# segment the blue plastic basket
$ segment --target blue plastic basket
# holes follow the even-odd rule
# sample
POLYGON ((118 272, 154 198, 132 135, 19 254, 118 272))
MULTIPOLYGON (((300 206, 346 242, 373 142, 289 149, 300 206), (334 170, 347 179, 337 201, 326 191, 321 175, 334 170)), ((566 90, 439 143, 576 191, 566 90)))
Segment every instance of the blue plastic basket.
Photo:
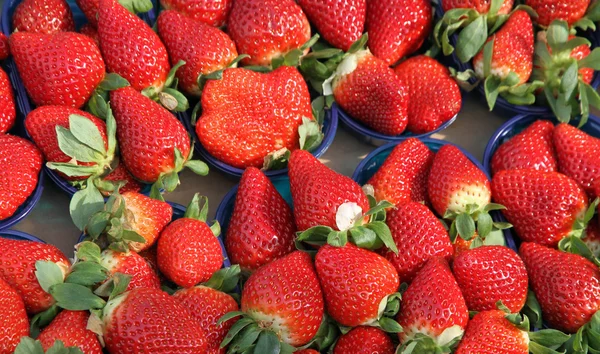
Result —
POLYGON ((42 240, 38 238, 37 237, 24 232, 13 230, 4 230, 0 232, 0 237, 6 238, 8 239, 24 241, 29 241, 41 243, 47 243, 42 240))

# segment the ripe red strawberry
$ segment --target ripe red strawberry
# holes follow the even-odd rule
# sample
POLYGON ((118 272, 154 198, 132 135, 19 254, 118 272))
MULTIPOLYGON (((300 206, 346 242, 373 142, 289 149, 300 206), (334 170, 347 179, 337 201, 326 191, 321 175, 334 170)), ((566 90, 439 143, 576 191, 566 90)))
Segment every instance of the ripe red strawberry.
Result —
MULTIPOLYGON (((570 56, 575 59, 579 61, 588 56, 591 52, 590 45, 584 44, 573 49, 570 56)), ((582 81, 590 85, 594 75, 594 69, 587 67, 579 69, 579 74, 582 81)), ((569 36, 569 40, 575 37, 573 36, 569 36)))
POLYGON ((584 16, 590 3, 590 0, 573 0, 565 2, 557 0, 526 0, 525 4, 533 8, 534 11, 538 14, 537 23, 541 26, 548 27, 551 23, 551 22, 558 19, 566 21, 570 25, 572 25, 584 16))
POLYGON ((404 331, 399 335, 401 343, 404 348, 412 342, 416 342, 415 352, 422 352, 420 348, 445 347, 455 338, 463 334, 469 318, 468 310, 463 297, 446 261, 441 258, 431 258, 419 272, 402 296, 402 305, 397 318, 404 331))
POLYGON ((321 1, 315 0, 299 0, 298 3, 302 9, 324 39, 334 47, 347 51, 354 42, 357 41, 364 31, 364 27, 366 18, 366 0, 352 0, 348 1, 332 0, 321 1))
POLYGON ((202 197, 205 203, 201 212, 200 207, 200 196, 196 194, 183 217, 172 222, 163 229, 157 244, 157 260, 160 271, 169 279, 178 285, 184 287, 190 287, 208 280, 222 266, 223 258, 221 247, 218 238, 220 230, 216 221, 215 224, 216 228, 212 229, 206 224, 206 217, 208 205, 207 197, 202 197))
POLYGON ((13 353, 19 342, 22 336, 29 336, 29 322, 23 301, 18 292, 15 290, 6 282, 0 277, 0 309, 0 353, 5 354, 13 353))
POLYGON ((141 19, 130 12, 116 0, 100 0, 98 11, 98 35, 100 46, 108 71, 118 74, 127 80, 133 88, 139 91, 151 86, 160 90, 164 85, 170 70, 167 51, 157 34, 141 19), (125 37, 123 33, 129 33, 125 37))
POLYGON ((347 354, 351 353, 356 354, 391 354, 395 353, 395 347, 390 337, 385 332, 380 329, 375 327, 360 326, 354 328, 347 333, 340 336, 333 350, 333 354, 347 354))
POLYGON ((415 138, 409 138, 395 147, 379 169, 367 183, 373 186, 374 190, 374 195, 377 200, 387 200, 397 206, 400 206, 411 201, 418 202, 423 202, 427 200, 427 178, 435 154, 422 142, 415 138))
POLYGON ((388 65, 392 65, 402 58, 418 50, 432 29, 432 8, 429 0, 368 0, 367 7, 366 30, 369 34, 369 41, 368 45, 373 54, 384 61, 388 65))
POLYGON ((550 172, 557 171, 557 163, 556 156, 552 140, 554 128, 554 126, 549 120, 537 120, 520 133, 516 135, 499 147, 494 154, 492 158, 491 165, 492 173, 495 174, 501 170, 526 169, 533 169, 541 171, 550 172))
POLYGON ((560 240, 570 235, 577 227, 577 219, 582 218, 587 208, 587 198, 584 192, 571 178, 556 172, 545 172, 533 170, 505 170, 498 173, 493 177, 492 188, 495 201, 502 204, 508 208, 502 212, 512 225, 522 241, 533 242, 555 248, 560 240))
POLYGON ((320 354, 317 350, 313 349, 303 349, 305 350, 300 350, 293 353, 297 354, 320 354))
POLYGON ((128 247, 136 253, 149 248, 155 243, 163 229, 168 225, 171 220, 173 211, 171 207, 168 203, 150 198, 142 194, 133 192, 124 192, 122 195, 126 207, 133 215, 133 220, 129 220, 128 224, 131 229, 143 237, 147 241, 144 243, 130 243, 128 247))
POLYGON ((332 83, 332 90, 335 100, 343 110, 355 119, 380 133, 388 135, 399 135, 406 129, 408 118, 408 90, 391 68, 382 60, 374 56, 367 50, 363 50, 347 56, 338 67, 332 83))
POLYGON ((104 337, 106 348, 110 353, 118 354, 150 352, 159 354, 174 353, 205 353, 207 349, 207 340, 201 325, 191 317, 187 309, 178 304, 177 300, 159 289, 139 288, 123 294, 108 302, 103 310, 104 330, 104 337))
POLYGON ((69 6, 65 0, 24 0, 17 6, 12 15, 13 27, 14 31, 23 32, 31 32, 47 34, 52 34, 58 32, 75 32, 75 25, 73 15, 69 6))
POLYGON ((398 275, 392 264, 381 256, 371 251, 356 247, 352 243, 342 247, 336 247, 329 245, 325 245, 320 248, 315 259, 315 265, 320 283, 323 291, 328 313, 339 324, 352 327, 362 325, 369 325, 377 322, 381 315, 380 310, 380 304, 387 301, 387 297, 397 292, 400 282, 398 275))
POLYGON ((56 340, 62 341, 65 347, 79 347, 81 351, 87 354, 102 354, 102 347, 95 333, 87 329, 89 316, 89 312, 85 311, 73 311, 63 310, 52 321, 40 334, 38 339, 41 343, 45 351, 54 345, 56 340))
POLYGON ((559 251, 534 243, 525 242, 521 246, 519 252, 526 266, 531 286, 541 306, 544 320, 552 327, 568 333, 574 333, 582 326, 588 322, 600 306, 600 271, 596 265, 579 255, 559 251))
POLYGON ((9 57, 10 55, 10 50, 9 43, 8 39, 4 33, 0 33, 0 61, 5 59, 9 57))
POLYGON ((600 226, 599 221, 597 217, 594 217, 589 223, 585 231, 585 236, 581 239, 587 246, 595 257, 600 257, 600 226))
POLYGON ((172 65, 176 65, 182 59, 186 64, 176 71, 176 76, 179 80, 179 85, 185 92, 200 97, 201 91, 198 82, 199 75, 206 75, 216 71, 225 69, 237 56, 236 46, 229 36, 217 28, 211 26, 172 10, 161 11, 158 20, 158 32, 166 47, 172 65))
POLYGON ((221 80, 210 80, 205 86, 202 96, 202 114, 196 126, 196 132, 204 148, 213 156, 223 162, 238 168, 255 167, 263 167, 266 155, 285 148, 292 151, 300 148, 298 128, 303 122, 303 117, 312 118, 309 91, 303 78, 296 68, 284 66, 269 73, 259 73, 239 68, 225 70, 221 80), (241 120, 242 116, 247 118, 241 120))
POLYGON ((233 5, 228 22, 228 31, 240 54, 247 54, 251 56, 242 60, 243 65, 256 65, 269 66, 273 59, 284 55, 290 51, 299 48, 310 39, 311 31, 309 22, 302 10, 293 0, 236 0, 233 5))
POLYGON ((138 288, 151 288, 160 289, 160 282, 157 275, 143 257, 132 251, 125 253, 109 250, 102 251, 101 261, 101 265, 108 270, 111 275, 118 273, 126 274, 131 276, 130 282, 126 290, 132 290, 138 288))
MULTIPOLYGON (((453 259, 455 259, 462 253, 467 251, 471 249, 471 245, 473 241, 473 239, 467 241, 461 237, 457 237, 452 245, 453 247, 453 259)), ((474 238, 478 237, 477 236, 477 232, 475 232, 474 238)))
POLYGON ((227 313, 233 311, 239 311, 239 306, 233 297, 223 292, 204 286, 200 285, 194 287, 180 290, 172 295, 179 303, 183 307, 188 309, 193 318, 200 324, 206 335, 208 347, 208 353, 223 354, 226 352, 226 348, 220 349, 219 347, 231 327, 236 321, 236 319, 231 319, 221 324, 218 324, 219 319, 227 313))
POLYGON ((60 32, 51 35, 34 33, 18 32, 12 34, 9 39, 11 50, 21 78, 30 97, 37 106, 48 105, 59 105, 79 108, 88 100, 94 90, 104 78, 105 72, 104 63, 99 50, 93 40, 84 35, 71 32, 60 32), (54 65, 46 65, 49 60, 54 65))
POLYGON ((527 272, 522 261, 514 251, 504 246, 482 246, 459 254, 455 259, 452 266, 455 278, 461 290, 470 311, 484 311, 496 309, 496 302, 501 301, 512 312, 519 312, 524 305, 527 297, 528 283, 527 272))
POLYGON ((35 242, 27 241, 13 240, 0 237, 0 247, 3 251, 0 255, 0 278, 2 278, 13 288, 17 291, 23 300, 29 314, 35 314, 45 310, 54 304, 54 299, 41 288, 35 274, 35 263, 40 260, 56 262, 65 274, 70 265, 69 261, 59 249, 54 246, 35 242))
POLYGON ((0 135, 0 221, 13 215, 21 204, 23 204, 36 188, 43 160, 40 152, 33 144, 26 140, 9 134, 0 135))
POLYGON ((294 208, 293 212, 298 230, 306 230, 312 227, 322 225, 337 229, 336 214, 340 205, 350 202, 355 203, 365 212, 369 209, 368 198, 358 184, 349 178, 330 169, 308 152, 301 150, 296 150, 291 154, 289 165, 289 171, 290 185, 294 208))
POLYGON ((183 0, 160 0, 160 3, 165 10, 174 10, 187 16, 199 22, 201 22, 211 26, 218 27, 225 25, 233 3, 233 0, 197 0, 193 1, 183 0))
POLYGON ((7 73, 0 68, 0 133, 4 134, 11 129, 14 124, 16 117, 15 102, 11 83, 7 74, 7 73))
MULTIPOLYGON (((122 163, 119 163, 103 180, 108 181, 115 183, 125 183, 119 190, 120 193, 133 192, 139 193, 142 188, 142 184, 135 179, 122 163)), ((105 196, 109 194, 105 192, 105 196)))
POLYGON ((460 90, 457 83, 451 76, 447 68, 433 58, 423 55, 410 58, 398 65, 394 70, 408 89, 409 95, 407 130, 416 134, 423 134, 435 130, 445 122, 453 118, 461 108, 462 100, 460 90))
POLYGON ((91 38, 95 42, 98 47, 100 47, 97 29, 89 23, 85 23, 79 30, 79 33, 83 34, 91 38))
POLYGON ((296 228, 292 211, 286 202, 276 189, 270 180, 257 168, 249 167, 243 174, 238 187, 234 209, 228 225, 225 241, 228 256, 233 264, 239 264, 242 269, 253 271, 261 266, 292 252, 295 248, 294 244, 296 228))
MULTIPOLYGON (((440 2, 444 11, 444 12, 448 11, 452 9, 474 9, 481 14, 485 14, 489 11, 491 4, 491 0, 444 0, 440 2)), ((512 10, 513 4, 513 0, 504 0, 497 14, 508 14, 512 10)))

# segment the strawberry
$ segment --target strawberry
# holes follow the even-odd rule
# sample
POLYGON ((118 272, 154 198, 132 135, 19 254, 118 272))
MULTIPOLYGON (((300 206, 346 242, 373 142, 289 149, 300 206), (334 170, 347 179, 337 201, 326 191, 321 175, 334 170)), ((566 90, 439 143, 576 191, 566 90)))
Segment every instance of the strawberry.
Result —
POLYGON ((9 43, 8 39, 4 33, 0 33, 0 61, 4 60, 10 56, 10 50, 9 43))
POLYGON ((300 350, 293 352, 296 354, 320 354, 317 350, 313 349, 302 349, 304 350, 300 350))
POLYGON ((388 302, 398 290, 400 283, 398 274, 391 263, 381 256, 373 252, 355 246, 350 243, 343 247, 336 247, 329 245, 322 246, 317 253, 315 260, 315 265, 320 283, 323 291, 328 313, 334 320, 343 326, 349 326, 370 325, 379 322, 381 315, 380 308, 388 302))
POLYGON ((366 30, 369 34, 369 41, 368 45, 374 55, 384 61, 386 65, 392 65, 402 58, 418 50, 431 31, 432 27, 432 8, 429 0, 412 0, 408 1, 398 0, 368 0, 367 7, 366 30))
POLYGON ((552 247, 556 247, 559 241, 580 229, 580 220, 584 215, 588 205, 585 193, 573 180, 566 176, 556 172, 545 172, 533 170, 505 170, 497 173, 493 178, 492 185, 494 200, 505 205, 507 209, 502 212, 509 222, 513 224, 516 232, 522 241, 533 242, 552 247))
POLYGON ((167 203, 147 197, 143 194, 132 192, 124 192, 122 195, 126 208, 133 214, 133 218, 130 222, 131 229, 139 234, 146 240, 143 244, 139 243, 129 243, 130 250, 137 252, 150 248, 156 241, 160 234, 171 220, 173 212, 171 206, 167 203))
POLYGON ((455 259, 452 266, 455 278, 462 292, 469 310, 474 311, 484 311, 496 309, 496 302, 501 301, 512 312, 519 312, 524 305, 527 297, 528 283, 527 272, 522 261, 514 251, 504 246, 483 246, 460 253, 455 259))
POLYGON ((95 42, 98 47, 100 47, 97 29, 89 23, 86 23, 79 29, 79 33, 83 34, 91 38, 95 42))
POLYGON ((42 155, 36 147, 27 140, 14 136, 8 134, 0 135, 0 221, 11 217, 35 190, 38 182, 38 178, 42 165, 42 155))
POLYGON ((186 92, 199 97, 202 89, 199 85, 200 77, 225 69, 237 56, 236 46, 229 36, 217 28, 211 26, 172 10, 161 11, 158 20, 158 32, 166 47, 172 65, 176 65, 181 60, 187 63, 177 71, 176 76, 179 80, 180 87, 186 92))
POLYGON ((148 264, 157 275, 158 276, 161 283, 167 279, 161 274, 159 269, 158 267, 158 263, 156 253, 156 245, 153 246, 142 251, 138 253, 148 264))
POLYGON ((526 0, 525 4, 533 9, 538 15, 536 21, 540 26, 547 27, 555 20, 563 20, 568 22, 569 26, 573 24, 583 17, 587 10, 591 0, 572 0, 568 1, 548 0, 526 0))
POLYGON ((119 163, 103 180, 115 183, 123 183, 123 186, 118 190, 122 193, 130 192, 134 192, 139 193, 142 188, 142 184, 136 180, 126 168, 123 164, 119 163))
POLYGON ((589 223, 585 231, 585 237, 582 237, 582 240, 590 250, 595 257, 600 257, 600 225, 598 220, 595 216, 589 223))
POLYGON ((541 171, 550 172, 557 171, 557 164, 556 155, 552 141, 553 136, 554 126, 549 120, 537 120, 530 125, 524 130, 511 138, 500 146, 493 155, 491 162, 491 170, 494 175, 498 172, 503 170, 524 169, 533 169, 541 171))
POLYGON ((137 353, 203 353, 207 352, 207 340, 204 332, 199 323, 193 319, 187 310, 179 304, 177 300, 159 289, 139 288, 127 292, 109 301, 103 310, 104 332, 104 340, 108 351, 114 354, 137 353))
POLYGON ((62 269, 63 277, 70 265, 69 261, 59 249, 54 246, 30 241, 13 240, 4 238, 0 238, 0 247, 3 251, 0 257, 0 277, 19 293, 25 304, 28 314, 35 314, 43 311, 51 307, 55 302, 51 295, 44 291, 38 282, 36 275, 36 261, 49 261, 54 262, 62 269))
POLYGON ((7 73, 0 68, 0 108, 0 129, 0 133, 4 134, 11 129, 14 124, 16 116, 15 102, 12 87, 7 73))
POLYGON ((187 16, 198 22, 204 23, 211 26, 218 27, 225 25, 233 3, 233 0, 221 0, 217 1, 211 0, 196 0, 192 1, 184 0, 160 0, 160 3, 165 10, 174 10, 187 16))
POLYGON ((18 292, 0 277, 0 307, 0 353, 5 354, 13 353, 18 344, 21 337, 25 336, 29 336, 29 321, 24 303, 18 292))
POLYGON ((95 333, 87 329, 89 316, 89 312, 83 311, 72 311, 64 310, 56 316, 52 322, 40 334, 38 338, 46 352, 57 340, 61 340, 66 347, 78 347, 83 352, 87 354, 102 354, 102 347, 95 333))
POLYGON ((23 32, 31 32, 47 34, 52 34, 58 32, 75 32, 75 25, 73 15, 69 6, 65 0, 24 0, 15 8, 12 17, 14 31, 23 32))
POLYGON ((423 265, 432 257, 443 257, 450 262, 453 252, 452 244, 444 226, 430 210, 427 206, 416 202, 410 202, 390 211, 387 215, 386 222, 390 228, 394 241, 400 251, 396 254, 388 249, 382 249, 381 254, 389 260, 395 267, 402 282, 410 283, 423 265))
MULTIPOLYGON (((589 56, 591 53, 590 45, 582 44, 572 50, 570 56, 576 60, 579 61, 589 56)), ((592 82, 594 74, 594 69, 589 67, 584 67, 579 69, 579 74, 580 78, 584 83, 589 84, 592 82)), ((575 38, 575 36, 569 36, 569 40, 575 38)))
POLYGON ((294 244, 296 227, 291 209, 283 198, 275 188, 272 182, 257 168, 249 167, 243 174, 239 184, 236 196, 234 209, 229 221, 225 243, 228 256, 233 264, 238 264, 245 270, 254 271, 261 266, 292 252, 295 248, 294 244))
POLYGON ((221 248, 218 238, 220 231, 220 227, 217 221, 210 228, 206 222, 208 210, 208 202, 206 197, 200 197, 197 193, 187 209, 184 217, 173 221, 163 229, 157 244, 157 260, 160 271, 169 279, 178 285, 184 287, 191 287, 199 283, 207 281, 221 266, 223 262, 223 257, 221 248), (203 199, 203 206, 200 210, 200 205, 203 199))
POLYGON ((120 273, 131 276, 131 279, 126 290, 132 290, 138 288, 151 288, 160 289, 160 283, 157 275, 146 261, 135 252, 131 251, 124 253, 111 250, 106 250, 102 252, 100 264, 108 270, 109 274, 113 275, 116 273, 120 273))
POLYGON ((334 47, 347 51, 354 42, 357 41, 364 31, 364 27, 366 18, 366 0, 352 0, 348 1, 332 0, 319 1, 317 0, 299 0, 298 3, 308 18, 313 24, 324 39, 334 47))
POLYGON ((400 335, 400 339, 403 349, 412 344, 416 353, 424 352, 425 348, 430 351, 437 347, 446 348, 451 347, 464 332, 469 318, 468 310, 463 297, 446 261, 442 258, 431 258, 419 272, 402 296, 402 305, 397 319, 404 330, 400 335))
POLYGON ((259 73, 240 68, 224 70, 222 79, 208 81, 202 93, 202 114, 196 126, 196 132, 201 143, 210 154, 219 160, 236 168, 262 167, 268 155, 284 148, 295 150, 300 147, 300 135, 298 131, 304 120, 312 122, 312 115, 309 91, 303 78, 296 68, 285 66, 268 73, 259 73), (241 121, 240 116, 248 117, 241 121))
POLYGON ((427 178, 435 154, 422 142, 415 138, 409 138, 396 146, 381 166, 373 176, 367 183, 373 186, 374 190, 374 195, 377 200, 387 200, 398 206, 411 202, 423 202, 427 200, 427 178))
POLYGON ((395 353, 395 347, 390 337, 385 332, 378 328, 374 327, 359 326, 352 329, 347 333, 340 336, 333 350, 333 354, 347 354, 351 353, 358 354, 391 354, 395 353))
POLYGON ((22 81, 30 97, 37 106, 48 105, 59 105, 79 108, 89 99, 93 91, 103 79, 105 75, 104 63, 99 50, 92 39, 84 35, 71 32, 61 32, 50 35, 35 33, 18 32, 12 34, 9 39, 11 50, 22 81), (47 61, 52 61, 54 65, 46 65, 47 61))
POLYGON ((394 70, 408 89, 409 95, 407 130, 416 134, 423 134, 435 130, 445 122, 451 119, 459 112, 462 102, 460 90, 457 83, 450 75, 448 69, 436 60, 424 55, 420 55, 411 58, 398 65, 394 70))
MULTIPOLYGON (((475 9, 478 13, 482 14, 486 14, 490 9, 491 4, 491 0, 442 0, 441 3, 443 11, 446 12, 452 9, 475 9)), ((498 14, 506 15, 512 10, 513 4, 513 0, 502 0, 502 4, 499 10, 498 9, 498 14)))
MULTIPOLYGON (((467 251, 471 249, 471 245, 473 241, 473 239, 469 240, 466 240, 461 237, 457 237, 452 245, 453 247, 453 259, 455 259, 462 253, 467 251)), ((474 240, 475 239, 477 238, 477 232, 475 232, 474 240)))

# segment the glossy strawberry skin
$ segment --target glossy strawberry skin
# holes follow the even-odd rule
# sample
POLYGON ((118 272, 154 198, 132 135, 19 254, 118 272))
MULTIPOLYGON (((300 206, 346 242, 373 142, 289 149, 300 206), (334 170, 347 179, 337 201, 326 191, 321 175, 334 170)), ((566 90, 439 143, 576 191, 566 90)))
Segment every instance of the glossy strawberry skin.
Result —
POLYGON ((492 158, 491 165, 492 173, 495 174, 502 170, 525 169, 532 169, 549 172, 557 171, 557 160, 552 138, 553 138, 554 125, 549 120, 537 120, 520 133, 514 136, 509 140, 504 143, 497 149, 492 158))
POLYGON ((172 218, 173 212, 172 208, 168 203, 153 199, 140 193, 134 192, 127 192, 123 191, 122 196, 127 208, 134 216, 134 221, 130 221, 130 226, 132 230, 136 232, 147 241, 144 243, 129 243, 130 249, 136 252, 140 252, 151 247, 155 243, 163 229, 168 225, 172 218))
POLYGON ((395 347, 390 337, 382 330, 376 327, 360 326, 352 329, 347 333, 340 336, 333 350, 333 354, 347 354, 351 353, 356 354, 391 354, 395 353, 395 347))
POLYGON ((10 50, 9 43, 8 39, 4 33, 0 33, 0 60, 4 60, 10 56, 10 50))
POLYGON ((30 32, 48 34, 52 34, 58 32, 75 32, 75 25, 71 9, 65 0, 23 0, 16 8, 13 13, 12 19, 13 23, 13 30, 20 32, 30 32))
POLYGON ((243 269, 253 271, 261 266, 292 252, 295 248, 294 244, 296 228, 292 211, 286 202, 276 189, 270 180, 257 168, 249 167, 243 174, 237 191, 234 209, 228 225, 225 241, 228 256, 233 264, 239 264, 243 269))
POLYGON ((85 23, 79 30, 79 33, 83 34, 89 37, 95 42, 99 49, 99 47, 100 47, 98 35, 97 28, 93 26, 89 23, 85 23))
POLYGON ((230 0, 160 0, 160 3, 165 10, 174 10, 187 16, 199 22, 201 22, 214 27, 220 27, 225 24, 234 1, 230 0))
POLYGON ((207 349, 207 339, 199 323, 193 319, 189 312, 179 304, 177 300, 159 289, 139 288, 128 292, 109 302, 105 308, 103 316, 105 326, 104 337, 106 348, 110 353, 117 354, 152 353, 162 354, 173 353, 205 353, 207 349))
POLYGON ((569 333, 574 333, 583 325, 588 322, 600 306, 600 270, 591 262, 579 255, 559 251, 534 243, 525 242, 521 246, 519 252, 526 266, 532 288, 541 306, 544 320, 553 328, 569 333))
POLYGON ((359 248, 351 244, 341 247, 325 245, 320 248, 315 259, 315 265, 324 295, 328 313, 335 321, 344 326, 355 326, 369 324, 378 319, 378 311, 381 301, 387 296, 396 292, 400 284, 398 274, 391 263, 381 256, 371 251, 359 248))
POLYGON ((280 259, 274 261, 260 268, 250 276, 243 288, 241 299, 241 310, 258 321, 264 320, 272 330, 278 333, 280 340, 294 346, 301 346, 307 343, 316 335, 324 315, 324 305, 323 296, 315 270, 309 255, 300 251, 296 251, 280 259))
POLYGON ((298 3, 324 40, 325 40, 333 46, 347 52, 352 43, 356 42, 363 33, 366 17, 366 0, 328 0, 324 1, 318 0, 299 0, 298 3))
POLYGON ((11 50, 24 85, 30 97, 37 106, 48 105, 59 105, 79 108, 87 101, 98 84, 104 79, 105 71, 104 63, 100 51, 92 39, 84 35, 71 32, 61 32, 50 35, 36 33, 18 32, 12 34, 9 39, 11 50), (46 64, 50 60, 55 64, 51 66, 46 64))
POLYGON ((292 153, 289 163, 289 171, 290 185, 294 208, 293 212, 298 230, 303 231, 312 227, 322 225, 337 229, 336 218, 336 213, 339 206, 347 202, 352 202, 361 207, 364 214, 369 208, 368 198, 358 184, 349 178, 330 169, 308 152, 301 150, 297 150, 292 153))
POLYGON ((334 79, 332 87, 335 100, 345 112, 355 119, 379 133, 387 135, 399 135, 405 131, 408 121, 408 90, 391 68, 388 67, 386 63, 372 55, 367 51, 356 53, 357 67, 350 73, 334 79))
POLYGON ((54 302, 51 296, 42 289, 37 280, 35 273, 35 262, 39 260, 50 261, 54 262, 65 269, 70 266, 70 262, 59 249, 51 245, 29 241, 12 240, 4 238, 0 238, 0 247, 3 251, 0 257, 0 277, 4 279, 9 285, 17 291, 23 300, 29 314, 36 314, 49 308, 54 302))
POLYGON ((568 236, 577 218, 583 215, 587 207, 587 198, 583 190, 571 178, 556 172, 544 172, 532 170, 508 170, 497 173, 493 178, 492 185, 494 200, 508 208, 502 211, 522 241, 529 242, 536 242, 546 246, 555 247, 562 238, 568 236))
POLYGON ((208 346, 208 353, 223 354, 227 351, 225 348, 220 349, 220 345, 232 325, 236 322, 236 318, 231 319, 217 326, 217 324, 220 318, 227 313, 233 311, 238 311, 239 307, 234 298, 227 294, 217 290, 204 286, 196 286, 191 288, 178 290, 173 296, 179 303, 182 307, 188 309, 193 318, 200 324, 206 335, 208 346))
POLYGON ((558 19, 566 21, 570 26, 585 15, 587 9, 590 2, 590 0, 571 0, 567 1, 551 0, 526 0, 524 4, 533 8, 533 9, 539 16, 536 21, 540 25, 546 27, 550 25, 552 21, 558 19))
POLYGON ((526 269, 522 261, 514 251, 504 246, 482 246, 462 253, 455 258, 452 266, 455 278, 461 290, 470 311, 482 311, 493 310, 497 308, 496 303, 500 301, 509 308, 512 313, 518 313, 524 305, 527 297, 528 281, 526 269))
POLYGON ((16 112, 14 96, 11 83, 7 74, 7 73, 0 68, 0 133, 4 134, 10 130, 14 124, 16 117, 16 112))
POLYGON ((379 169, 367 183, 373 186, 374 190, 374 195, 377 200, 386 200, 397 206, 400 206, 409 202, 423 202, 427 200, 427 178, 435 154, 422 142, 415 138, 409 138, 395 147, 379 169))
POLYGON ((98 34, 101 50, 106 63, 107 70, 120 75, 128 81, 134 89, 140 91, 150 86, 162 88, 166 80, 170 68, 167 51, 157 34, 142 20, 128 11, 115 0, 100 0, 98 12, 98 34), (125 37, 123 33, 129 33, 125 37))
POLYGON ((29 336, 29 321, 24 303, 18 292, 0 277, 0 353, 5 354, 13 353, 19 342, 21 337, 25 336, 29 336))
POLYGON ((173 10, 161 11, 158 20, 158 32, 168 51, 171 64, 175 65, 182 59, 186 64, 178 69, 176 75, 179 80, 179 86, 189 94, 200 96, 201 92, 197 80, 200 74, 208 74, 226 68, 237 56, 237 51, 234 43, 229 36, 219 29, 195 20, 173 10))
MULTIPOLYGON (((588 56, 591 52, 590 46, 584 44, 573 49, 571 53, 571 57, 580 60, 588 56)), ((590 84, 593 79, 594 71, 592 68, 579 68, 579 76, 585 83, 590 84)), ((569 39, 573 38, 575 36, 569 36, 569 39)))
POLYGON ((131 87, 126 87, 110 92, 111 104, 117 125, 117 136, 121 151, 122 161, 135 178, 143 182, 154 183, 159 177, 161 173, 169 173, 175 169, 175 148, 178 148, 184 158, 190 153, 190 141, 187 133, 181 122, 172 114, 157 103, 139 93, 131 87))
POLYGON ((409 95, 407 130, 416 134, 424 134, 439 128, 442 124, 451 119, 460 111, 462 103, 461 93, 457 83, 450 75, 449 70, 436 60, 424 55, 419 55, 408 59, 397 66, 394 71, 408 89, 409 95))
POLYGON ((388 65, 392 65, 405 56, 410 54, 419 49, 431 31, 432 27, 432 10, 430 0, 368 0, 367 5, 366 30, 369 35, 368 45, 374 55, 381 59, 388 65))
POLYGON ((499 310, 482 311, 477 314, 470 320, 464 335, 456 351, 457 354, 469 354, 473 353, 484 354, 525 354, 529 353, 529 337, 527 333, 519 329, 506 318, 506 313, 499 310))
POLYGON ((95 333, 87 329, 87 325, 89 317, 89 312, 83 311, 74 311, 64 310, 56 316, 50 324, 42 331, 37 339, 41 342, 43 348, 46 350, 53 346, 56 340, 61 340, 66 347, 79 347, 81 351, 87 354, 103 354, 102 347, 95 333))
MULTIPOLYGON (((474 9, 481 14, 485 14, 489 11, 491 4, 491 0, 442 0, 441 4, 444 11, 445 12, 452 9, 461 8, 467 9, 471 8, 474 9)), ((514 1, 512 0, 504 0, 498 14, 508 14, 512 9, 514 1)))
POLYGON ((309 90, 303 78, 297 69, 285 66, 268 73, 259 73, 240 68, 226 69, 222 80, 209 80, 204 89, 202 96, 202 114, 196 126, 196 132, 201 143, 210 154, 219 160, 234 167, 242 169, 251 166, 261 168, 268 154, 284 148, 292 151, 299 148, 299 137, 298 128, 302 123, 302 117, 312 118, 309 90))
POLYGON ((132 251, 125 253, 110 250, 106 250, 102 252, 101 264, 108 270, 110 274, 121 273, 132 276, 130 282, 127 288, 127 291, 139 288, 149 288, 160 289, 160 283, 157 275, 143 257, 132 251))

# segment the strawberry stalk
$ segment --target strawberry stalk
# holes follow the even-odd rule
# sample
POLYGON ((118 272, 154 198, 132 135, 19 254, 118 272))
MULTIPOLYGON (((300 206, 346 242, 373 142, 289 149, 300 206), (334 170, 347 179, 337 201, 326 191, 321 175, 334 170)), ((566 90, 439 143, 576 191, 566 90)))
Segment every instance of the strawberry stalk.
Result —
POLYGON ((452 220, 449 231, 449 236, 453 244, 458 236, 467 241, 472 241, 470 248, 474 248, 490 243, 485 240, 492 233, 512 227, 511 224, 503 222, 494 222, 489 213, 490 211, 507 209, 502 205, 494 203, 490 203, 482 208, 475 204, 471 204, 467 205, 466 211, 458 213, 449 210, 444 214, 444 219, 452 220))
POLYGON ((142 90, 142 94, 164 106, 167 110, 178 112, 185 112, 189 107, 189 103, 186 97, 182 93, 177 90, 178 81, 175 77, 177 70, 186 63, 181 60, 171 68, 163 87, 150 86, 142 90))
MULTIPOLYGON (((45 354, 41 342, 28 337, 22 337, 14 353, 17 354, 45 354)), ((50 347, 46 353, 59 354, 84 354, 80 348, 76 346, 70 347, 65 347, 63 342, 60 340, 56 340, 54 344, 50 347)))

